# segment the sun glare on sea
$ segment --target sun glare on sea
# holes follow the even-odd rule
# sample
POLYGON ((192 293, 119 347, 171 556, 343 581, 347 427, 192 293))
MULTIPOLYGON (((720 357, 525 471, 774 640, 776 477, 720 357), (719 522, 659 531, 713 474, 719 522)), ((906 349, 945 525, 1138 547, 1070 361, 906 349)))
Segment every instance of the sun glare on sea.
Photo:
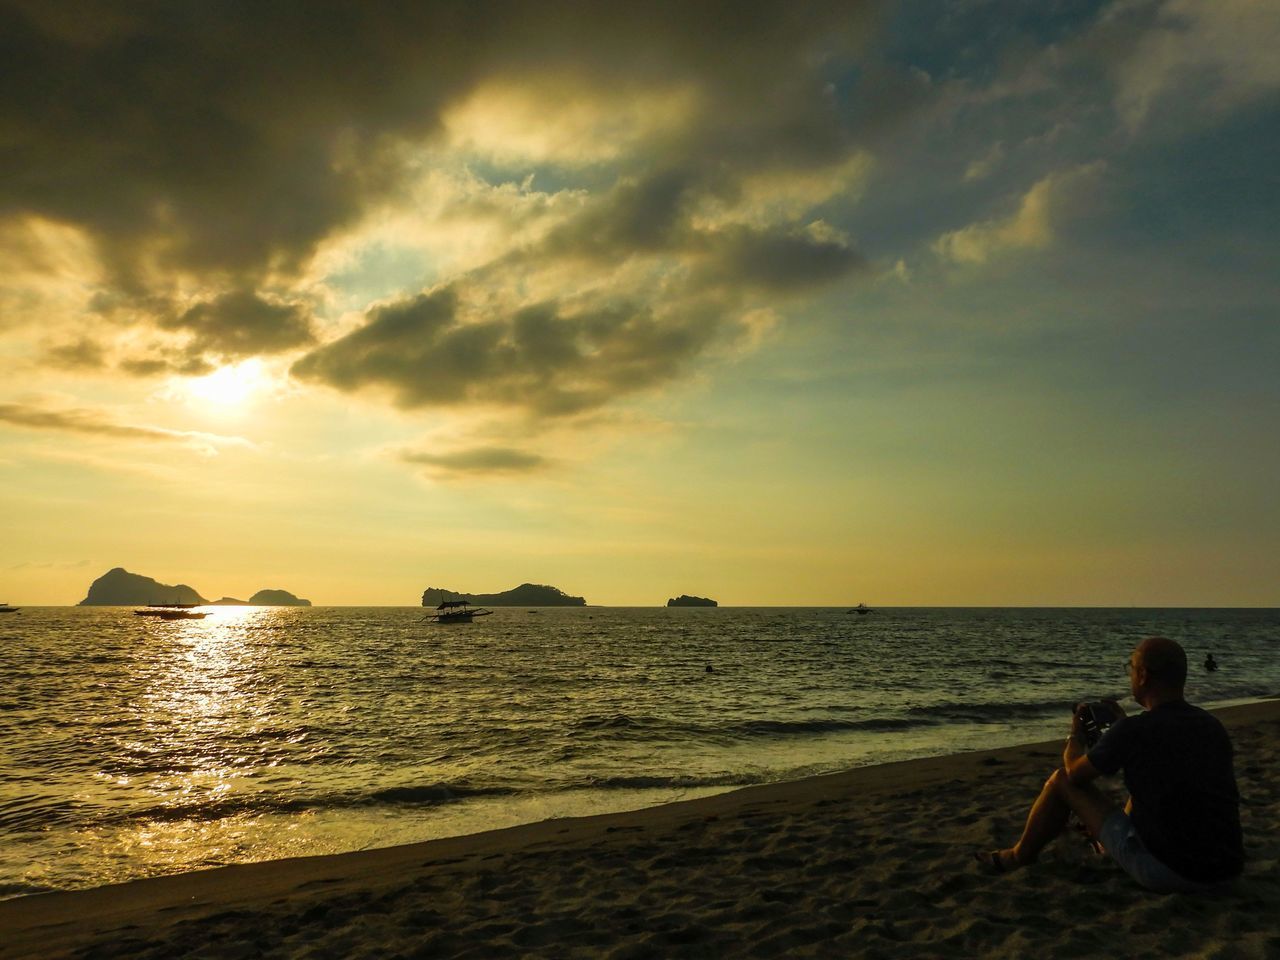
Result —
POLYGON ((232 409, 246 406, 267 387, 267 378, 260 361, 252 359, 240 363, 224 366, 205 376, 191 379, 184 383, 183 388, 190 398, 215 408, 232 409))

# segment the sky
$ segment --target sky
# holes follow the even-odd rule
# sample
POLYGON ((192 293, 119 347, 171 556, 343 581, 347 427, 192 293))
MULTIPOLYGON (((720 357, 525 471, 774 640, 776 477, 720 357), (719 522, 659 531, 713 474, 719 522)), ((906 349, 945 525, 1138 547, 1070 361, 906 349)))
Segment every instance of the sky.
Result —
POLYGON ((602 605, 659 605, 684 592, 736 605, 1280 606, 1280 244, 1280 6, 1268 0, 845 2, 236 3, 0 0, 0 599, 28 605, 78 603, 92 580, 115 565, 214 597, 282 587, 319 604, 415 605, 427 586, 481 593, 541 582, 602 605))

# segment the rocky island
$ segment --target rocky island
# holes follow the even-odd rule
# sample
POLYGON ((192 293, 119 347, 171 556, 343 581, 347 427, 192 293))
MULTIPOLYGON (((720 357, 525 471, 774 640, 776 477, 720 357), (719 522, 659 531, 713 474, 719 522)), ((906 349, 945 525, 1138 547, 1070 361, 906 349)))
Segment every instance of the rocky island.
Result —
POLYGON ((288 591, 277 589, 262 589, 252 595, 248 601, 250 605, 306 607, 312 606, 312 602, 308 599, 299 598, 288 591))
POLYGON ((207 605, 213 606, 277 606, 310 607, 313 603, 309 600, 299 598, 287 591, 275 589, 263 589, 254 594, 248 601, 230 597, 224 597, 207 605))
POLYGON ((149 577, 131 573, 117 566, 91 583, 86 598, 78 604, 84 606, 104 605, 109 606, 144 604, 181 604, 200 605, 208 602, 195 590, 186 584, 172 585, 162 584, 149 577))
POLYGON ((688 595, 681 595, 680 597, 668 599, 666 607, 717 607, 718 603, 716 600, 688 595))
POLYGON ((275 589, 261 589, 247 601, 225 596, 211 603, 190 586, 182 584, 172 586, 160 583, 152 578, 130 572, 117 566, 91 583, 86 598, 78 604, 84 606, 179 605, 247 606, 252 605, 311 607, 311 601, 299 598, 287 591, 275 589))
POLYGON ((584 597, 567 595, 556 587, 526 583, 510 590, 493 594, 465 593, 439 588, 427 588, 422 595, 422 606, 433 607, 445 601, 465 600, 473 605, 496 606, 586 606, 584 597))

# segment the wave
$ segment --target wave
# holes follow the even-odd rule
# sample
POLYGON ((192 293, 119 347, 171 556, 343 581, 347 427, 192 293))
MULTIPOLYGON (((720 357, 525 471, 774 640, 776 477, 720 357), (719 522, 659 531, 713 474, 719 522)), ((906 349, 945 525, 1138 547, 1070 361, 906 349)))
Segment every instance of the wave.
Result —
POLYGON ((52 886, 22 882, 14 882, 8 883, 0 882, 0 899, 6 899, 35 894, 54 892, 60 888, 52 886))
POLYGON ((337 791, 310 794, 250 793, 229 797, 185 798, 180 802, 155 804, 131 809, 88 802, 61 802, 42 797, 43 802, 9 802, 0 807, 0 827, 14 831, 39 831, 54 825, 105 825, 127 823, 174 823, 186 821, 207 822, 243 816, 286 815, 318 810, 347 810, 385 806, 435 806, 477 798, 506 796, 518 792, 515 788, 500 785, 476 786, 465 783, 436 783, 432 784, 385 787, 369 791, 337 791))
POLYGON ((911 707, 906 711, 910 716, 934 719, 938 722, 998 722, 1018 719, 1047 718, 1057 713, 1069 718, 1077 702, 1088 698, 1082 697, 1076 700, 1067 700, 1062 698, 1026 701, 1002 702, 970 702, 958 701, 911 707))
MULTIPOLYGON (((1004 703, 977 703, 953 702, 911 707, 904 710, 860 717, 831 716, 791 719, 745 719, 716 724, 693 723, 648 716, 615 715, 582 718, 570 726, 571 734, 588 734, 594 738, 608 739, 673 741, 681 739, 744 740, 851 732, 884 733, 961 722, 992 722, 1049 717, 1058 713, 1070 714, 1075 701, 1053 700, 1004 703)), ((858 707, 845 707, 842 712, 856 711, 858 707)))
MULTIPOLYGON (((515 795, 560 794, 583 790, 607 791, 618 790, 681 789, 742 786, 761 782, 760 774, 742 772, 705 775, 643 775, 585 776, 519 789, 501 785, 483 786, 444 783, 387 787, 375 790, 306 795, 257 794, 160 804, 133 809, 107 808, 94 809, 94 804, 80 804, 73 818, 61 811, 30 807, 21 811, 10 811, 2 824, 7 831, 40 833, 55 824, 102 828, 141 824, 208 823, 243 817, 300 814, 308 811, 425 807, 515 795)), ((34 891, 15 890, 11 895, 34 891)))
POLYGON ((760 776, 743 773, 700 776, 693 775, 675 776, 618 776, 590 778, 579 784, 565 784, 559 789, 566 790, 584 787, 594 789, 608 790, 613 789, 627 790, 644 789, 686 789, 706 787, 726 787, 751 785, 761 782, 760 776))
POLYGON ((516 792, 513 788, 497 786, 479 787, 463 783, 438 783, 434 784, 389 787, 368 791, 336 791, 322 794, 300 795, 253 794, 210 802, 156 806, 133 814, 128 818, 155 821, 170 821, 190 819, 213 820, 243 814, 287 814, 319 809, 349 809, 380 806, 433 806, 479 797, 508 795, 516 792))
POLYGON ((369 800, 376 804, 415 804, 420 805, 437 804, 488 796, 506 796, 518 792, 515 788, 493 786, 489 787, 474 787, 467 785, 441 783, 427 786, 411 786, 393 787, 375 791, 367 795, 369 800))
POLYGON ((13 830, 28 828, 32 826, 74 825, 82 822, 85 811, 90 805, 78 800, 68 800, 47 795, 23 795, 0 800, 0 829, 13 830))
POLYGON ((636 717, 620 714, 612 716, 591 716, 583 718, 570 725, 573 732, 591 731, 600 736, 627 739, 659 739, 667 741, 684 738, 709 739, 739 739, 861 730, 866 731, 888 731, 923 725, 929 721, 890 717, 870 717, 863 719, 849 719, 833 717, 790 720, 755 719, 718 724, 691 723, 650 716, 636 717))
POLYGON ((888 717, 873 717, 859 720, 828 718, 805 720, 765 720, 749 721, 728 725, 723 728, 727 733, 754 736, 797 735, 849 731, 886 732, 924 725, 923 721, 888 717))

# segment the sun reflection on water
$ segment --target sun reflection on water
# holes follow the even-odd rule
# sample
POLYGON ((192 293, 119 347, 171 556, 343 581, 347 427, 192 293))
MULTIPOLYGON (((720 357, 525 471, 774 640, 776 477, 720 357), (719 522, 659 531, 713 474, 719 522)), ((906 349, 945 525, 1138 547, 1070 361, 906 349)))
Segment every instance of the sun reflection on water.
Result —
POLYGON ((265 607, 205 607, 210 616, 200 620, 147 620, 145 640, 150 675, 137 707, 141 717, 141 735, 124 745, 124 765, 135 769, 149 815, 112 837, 113 854, 122 858, 144 858, 162 872, 243 858, 244 832, 257 818, 236 814, 236 808, 259 789, 253 781, 261 769, 277 766, 280 757, 265 756, 261 736, 270 723, 273 698, 265 667, 272 654, 270 640, 274 628, 290 611, 265 607))

